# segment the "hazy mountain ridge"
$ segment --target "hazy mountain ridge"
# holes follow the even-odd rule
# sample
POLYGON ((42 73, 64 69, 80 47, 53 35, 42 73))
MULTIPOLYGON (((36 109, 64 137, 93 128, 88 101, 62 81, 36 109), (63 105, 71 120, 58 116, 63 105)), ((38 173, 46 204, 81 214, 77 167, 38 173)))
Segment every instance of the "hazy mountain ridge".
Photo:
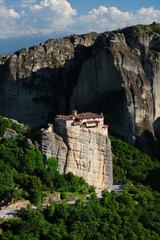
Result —
POLYGON ((42 42, 46 41, 47 39, 56 38, 61 38, 66 36, 72 33, 66 31, 60 32, 57 31, 55 32, 43 34, 37 34, 25 35, 18 37, 4 38, 0 38, 0 53, 1 55, 5 55, 16 52, 22 48, 28 48, 31 46, 40 44, 42 42))

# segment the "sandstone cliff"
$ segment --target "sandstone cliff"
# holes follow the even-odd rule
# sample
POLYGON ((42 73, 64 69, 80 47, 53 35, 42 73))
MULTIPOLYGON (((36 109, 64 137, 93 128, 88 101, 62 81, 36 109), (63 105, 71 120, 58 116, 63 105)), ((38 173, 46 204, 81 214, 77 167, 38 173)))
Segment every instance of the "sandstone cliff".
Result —
POLYGON ((45 132, 42 134, 41 143, 41 149, 44 159, 44 161, 45 163, 50 156, 54 156, 57 158, 58 162, 58 169, 60 173, 64 173, 65 172, 65 168, 67 153, 67 147, 65 143, 64 143, 62 138, 58 135, 53 132, 45 132))
POLYGON ((74 108, 81 112, 86 111, 90 111, 99 113, 103 112, 106 118, 106 122, 110 125, 110 131, 124 138, 123 139, 132 144, 136 143, 141 144, 142 150, 150 153, 154 151, 156 140, 155 136, 160 139, 160 99, 159 95, 160 89, 160 24, 154 23, 150 25, 139 25, 111 32, 106 32, 101 34, 93 33, 78 36, 74 35, 61 39, 54 39, 28 49, 23 49, 11 55, 2 58, 0 66, 0 81, 1 85, 0 92, 0 114, 9 117, 15 118, 22 122, 24 122, 34 125, 43 123, 49 119, 52 120, 55 115, 61 113, 63 114, 68 113, 74 108))
POLYGON ((58 170, 62 173, 71 172, 76 175, 84 178, 88 184, 93 185, 98 189, 103 189, 110 188, 112 184, 113 180, 112 171, 112 154, 111 149, 110 142, 109 138, 97 132, 88 129, 80 128, 79 126, 75 126, 67 129, 67 132, 62 135, 62 138, 55 133, 45 132, 42 136, 41 147, 43 155, 46 161, 50 156, 56 156, 58 160, 58 170))

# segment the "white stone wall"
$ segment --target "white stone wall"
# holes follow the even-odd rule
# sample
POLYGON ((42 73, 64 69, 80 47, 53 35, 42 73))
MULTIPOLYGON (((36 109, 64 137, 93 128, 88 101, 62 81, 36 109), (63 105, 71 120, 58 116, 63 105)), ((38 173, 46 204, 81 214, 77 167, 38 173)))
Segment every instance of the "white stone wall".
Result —
POLYGON ((49 132, 54 132, 54 128, 53 124, 51 124, 48 126, 49 127, 45 129, 49 132))
POLYGON ((97 123, 93 122, 89 123, 87 121, 86 126, 87 127, 97 127, 97 123))
POLYGON ((107 136, 108 136, 108 128, 103 128, 103 134, 107 136))
POLYGON ((105 124, 104 123, 104 117, 100 117, 102 118, 94 118, 82 119, 82 123, 83 123, 87 121, 92 121, 96 120, 100 121, 99 125, 105 124))
POLYGON ((66 123, 66 128, 71 127, 73 124, 73 119, 71 120, 67 120, 66 123))
POLYGON ((41 132, 54 132, 54 128, 53 124, 49 124, 45 129, 43 128, 42 127, 41 132))
MULTIPOLYGON (((88 121, 92 121, 96 120, 97 121, 101 121, 99 122, 97 128, 93 123, 93 127, 90 127, 91 131, 98 132, 103 135, 109 136, 108 135, 108 129, 104 128, 103 129, 104 121, 104 117, 99 117, 101 118, 94 118, 82 119, 81 124, 83 125, 75 125, 80 127, 78 128, 87 128, 82 124, 88 121)), ((71 127, 75 128, 74 124, 74 120, 73 119, 69 120, 57 119, 55 119, 56 127, 57 132, 62 133, 60 134, 64 133, 64 131, 71 127)))

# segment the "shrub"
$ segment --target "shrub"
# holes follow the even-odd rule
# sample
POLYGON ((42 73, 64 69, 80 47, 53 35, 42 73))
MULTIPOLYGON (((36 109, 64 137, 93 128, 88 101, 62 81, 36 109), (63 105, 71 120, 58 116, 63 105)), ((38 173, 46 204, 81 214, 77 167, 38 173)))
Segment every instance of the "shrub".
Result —
POLYGON ((0 116, 0 137, 4 137, 3 136, 7 128, 12 128, 12 123, 10 119, 5 119, 4 117, 0 116))
POLYGON ((41 190, 37 189, 36 190, 32 189, 31 188, 30 195, 31 203, 35 204, 37 206, 41 205, 43 202, 43 194, 41 190))
POLYGON ((47 164, 48 168, 52 171, 57 171, 58 167, 58 162, 56 157, 52 156, 49 158, 48 157, 47 164))
POLYGON ((62 192, 61 194, 61 198, 62 200, 67 199, 68 199, 68 193, 66 192, 62 192))

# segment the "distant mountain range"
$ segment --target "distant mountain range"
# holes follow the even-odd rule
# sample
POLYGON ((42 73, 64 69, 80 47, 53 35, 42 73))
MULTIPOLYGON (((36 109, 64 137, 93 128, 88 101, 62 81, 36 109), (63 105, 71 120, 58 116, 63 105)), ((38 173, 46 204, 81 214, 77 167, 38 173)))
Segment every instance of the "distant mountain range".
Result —
POLYGON ((37 45, 48 40, 48 39, 57 38, 62 38, 73 33, 65 31, 61 32, 56 31, 51 33, 45 34, 38 34, 26 35, 18 37, 9 38, 5 39, 0 39, 0 54, 5 55, 10 54, 8 53, 13 53, 16 51, 21 49, 22 48, 29 48, 30 46, 37 45))

